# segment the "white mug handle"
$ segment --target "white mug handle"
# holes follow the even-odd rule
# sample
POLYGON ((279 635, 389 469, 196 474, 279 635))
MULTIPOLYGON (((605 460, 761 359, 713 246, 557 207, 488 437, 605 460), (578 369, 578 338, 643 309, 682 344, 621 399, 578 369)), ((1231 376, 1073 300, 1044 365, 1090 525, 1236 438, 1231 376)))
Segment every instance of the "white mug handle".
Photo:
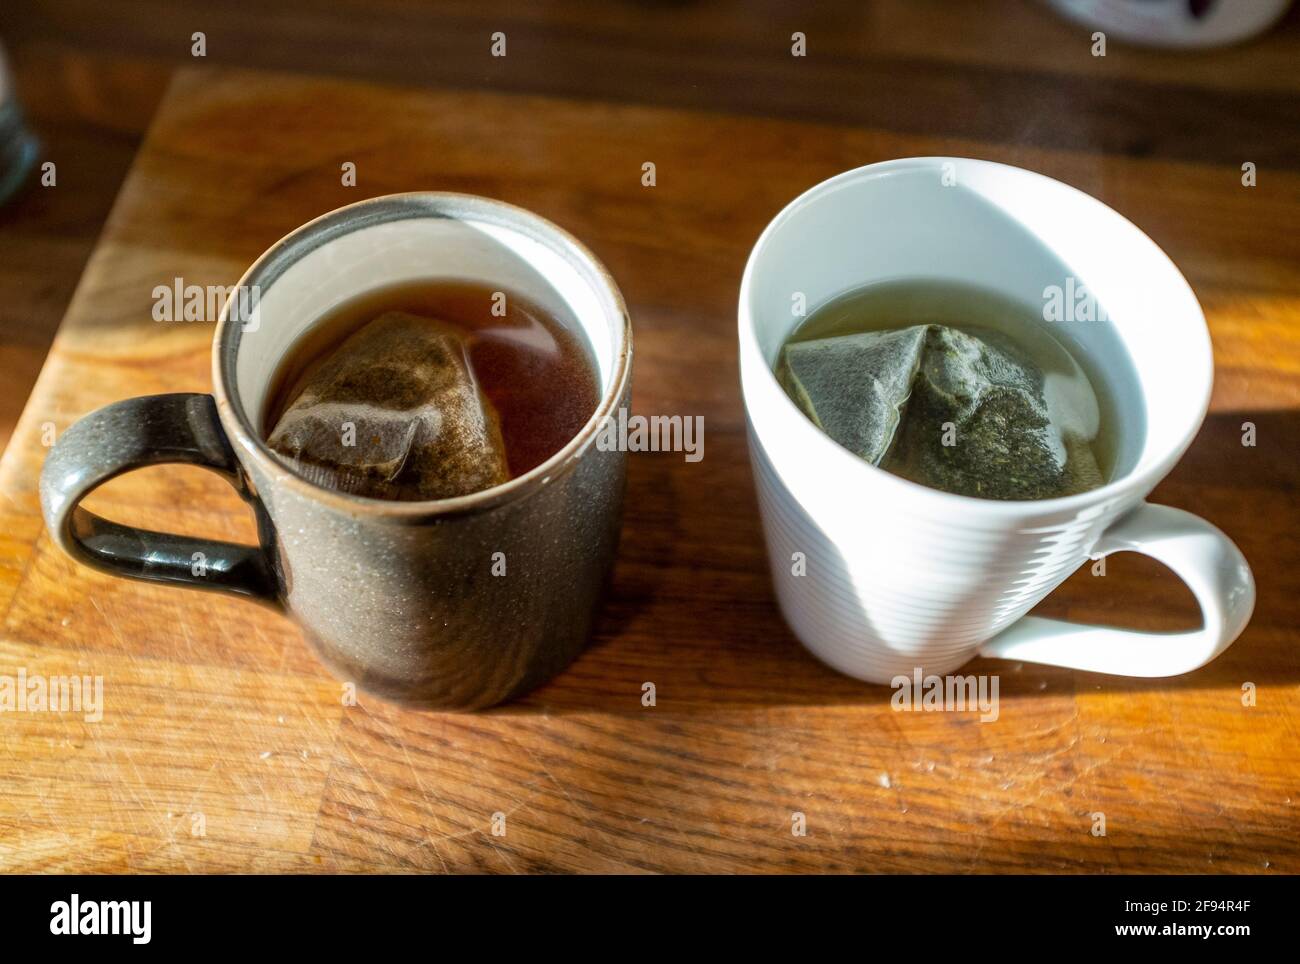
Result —
POLYGON ((1249 622, 1255 603, 1255 583, 1249 566, 1237 546, 1219 529, 1189 512, 1165 506, 1143 503, 1113 524, 1097 542, 1091 555, 1093 559, 1121 551, 1136 551, 1160 561, 1174 571, 1192 591, 1202 612, 1204 626, 1196 631, 1153 633, 1077 624, 1028 615, 980 647, 979 655, 1059 666, 1093 672, 1142 677, 1166 677, 1190 672, 1209 662, 1231 645, 1249 622))

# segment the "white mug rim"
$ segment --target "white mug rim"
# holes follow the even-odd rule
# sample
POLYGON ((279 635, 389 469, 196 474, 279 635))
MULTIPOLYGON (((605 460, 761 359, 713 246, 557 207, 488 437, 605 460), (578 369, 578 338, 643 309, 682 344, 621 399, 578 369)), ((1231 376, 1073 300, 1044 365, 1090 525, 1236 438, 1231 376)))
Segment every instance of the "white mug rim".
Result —
POLYGON ((816 184, 788 203, 766 226, 751 250, 741 281, 738 315, 742 396, 748 422, 771 459, 775 458, 774 445, 762 438, 763 428, 751 413, 751 392, 763 392, 764 401, 785 406, 799 416, 795 421, 797 437, 782 439, 781 448, 813 451, 837 472, 852 473, 882 490, 886 497, 958 513, 976 512, 1008 521, 1072 513, 1138 493, 1145 495, 1170 471, 1193 441, 1208 412, 1213 382, 1213 356, 1205 316, 1188 282, 1165 252, 1134 223, 1092 196, 1057 179, 1000 162, 948 156, 927 156, 894 159, 854 168, 816 184), (754 275, 768 242, 793 212, 819 194, 837 189, 847 181, 913 169, 941 169, 944 164, 975 165, 998 170, 1007 176, 1047 181, 1057 190, 1068 192, 1103 210, 1119 229, 1132 231, 1150 245, 1154 255, 1166 261, 1176 281, 1186 287, 1196 314, 1183 317, 1203 339, 1203 358, 1194 405, 1196 413, 1183 434, 1171 441, 1164 453, 1140 462, 1135 468, 1095 489, 1058 498, 1035 500, 993 500, 945 492, 899 477, 871 464, 839 445, 812 423, 786 394, 759 347, 751 301, 754 275))

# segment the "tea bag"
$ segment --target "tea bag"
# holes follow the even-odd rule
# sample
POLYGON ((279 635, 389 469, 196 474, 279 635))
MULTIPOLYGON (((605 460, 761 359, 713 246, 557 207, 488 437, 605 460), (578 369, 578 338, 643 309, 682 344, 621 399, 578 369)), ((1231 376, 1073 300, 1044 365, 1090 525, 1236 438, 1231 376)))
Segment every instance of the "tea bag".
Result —
POLYGON ((834 440, 873 464, 878 464, 892 442, 921 359, 927 327, 920 325, 901 330, 869 332, 787 344, 782 357, 780 377, 785 389, 808 416, 834 440))
POLYGON ((1100 422, 1097 399, 1081 370, 1044 373, 1014 342, 994 330, 981 330, 979 335, 937 324, 790 344, 785 349, 783 379, 791 396, 830 437, 868 461, 905 478, 949 492, 992 499, 1042 499, 1071 494, 1099 486, 1103 480, 1090 445, 1100 422), (892 422, 881 417, 882 406, 898 413, 892 422), (907 350, 882 350, 884 346, 907 346, 907 350))
MULTIPOLYGON (((1087 441, 1068 429, 1090 423, 1095 435, 1097 418, 1077 408, 1087 400, 1063 398, 1056 407, 1047 402, 1043 371, 1008 339, 990 331, 977 336, 957 329, 931 325, 908 411, 907 423, 886 470, 945 491, 993 499, 1044 499, 1068 494, 1101 484, 1101 476, 1087 441)), ((1089 394, 1094 414, 1097 401, 1089 394)))
POLYGON ((458 329, 441 321, 391 310, 375 318, 348 337, 310 377, 302 391, 281 416, 268 438, 268 444, 310 480, 326 487, 373 498, 420 500, 448 498, 475 492, 508 480, 509 472, 497 415, 478 387, 469 364, 465 339, 458 329))

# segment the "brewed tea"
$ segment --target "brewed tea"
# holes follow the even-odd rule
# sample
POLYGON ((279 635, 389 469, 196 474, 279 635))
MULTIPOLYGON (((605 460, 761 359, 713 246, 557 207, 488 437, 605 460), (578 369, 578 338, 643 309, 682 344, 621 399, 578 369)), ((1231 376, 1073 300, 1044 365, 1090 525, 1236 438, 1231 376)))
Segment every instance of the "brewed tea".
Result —
POLYGON ((1053 498, 1097 488, 1108 479, 1116 461, 1112 405, 1072 355, 1029 308, 982 289, 925 282, 893 282, 851 291, 819 308, 791 336, 778 360, 777 375, 787 393, 813 422, 836 441, 870 463, 915 482, 956 494, 1010 500, 1053 498))
POLYGON ((598 404, 597 378, 591 353, 575 320, 556 318, 517 294, 466 281, 432 280, 378 289, 342 304, 314 324, 285 357, 275 377, 262 429, 270 447, 309 479, 330 488, 376 498, 415 500, 448 498, 488 488, 531 470, 563 447, 589 419, 598 404))

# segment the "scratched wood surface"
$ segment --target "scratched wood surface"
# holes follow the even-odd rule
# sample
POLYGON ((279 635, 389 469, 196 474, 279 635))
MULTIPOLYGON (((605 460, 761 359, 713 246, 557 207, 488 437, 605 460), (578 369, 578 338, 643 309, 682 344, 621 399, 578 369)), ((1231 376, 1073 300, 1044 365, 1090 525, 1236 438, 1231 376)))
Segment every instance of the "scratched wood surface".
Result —
MULTIPOLYGON (((1265 168, 1249 190, 1234 159, 1124 156, 821 123, 485 92, 419 90, 220 68, 178 72, 127 177, 0 467, 0 675, 102 675, 103 720, 53 713, 0 713, 0 869, 80 871, 1300 871, 1300 655, 1300 551, 1296 523, 1300 387, 1300 171, 1265 168), (1194 446, 1154 498, 1204 515, 1235 538, 1256 569, 1260 606, 1240 642, 1211 666, 1174 681, 1135 681, 984 660, 969 671, 1000 674, 1000 718, 985 724, 970 714, 892 712, 887 689, 859 684, 817 664, 783 626, 770 593, 744 441, 734 344, 734 307, 744 256, 764 224, 794 194, 839 170, 890 157, 938 152, 987 157, 1038 169, 1099 196, 1146 229, 1186 271, 1210 318, 1218 368, 1211 415, 1194 446), (635 411, 705 416, 705 459, 693 465, 672 454, 633 455, 621 552, 610 601, 590 650, 554 682, 510 706, 478 715, 415 714, 366 698, 349 707, 290 621, 233 599, 112 579, 77 566, 54 549, 41 524, 35 486, 49 436, 97 406, 138 393, 208 390, 211 323, 151 321, 155 284, 231 284, 256 255, 300 222, 361 197, 422 188, 484 193, 535 209, 582 237, 613 272, 630 304, 636 338, 635 411), (357 187, 340 185, 339 165, 357 163, 357 187), (658 186, 641 187, 641 163, 656 162, 658 186), (1257 446, 1240 445, 1244 421, 1256 424, 1257 446), (645 681, 657 685, 657 706, 640 703, 645 681), (807 835, 791 834, 793 813, 806 814, 807 835), (1094 813, 1105 813, 1106 836, 1093 836, 1094 813), (1245 682, 1257 687, 1256 705, 1242 705, 1245 682)), ((249 540, 247 512, 224 483, 200 471, 165 467, 116 479, 91 500, 96 511, 123 522, 249 540)), ((1081 571, 1039 608, 1044 614, 1158 629, 1186 628, 1198 619, 1189 594, 1165 570, 1142 558, 1114 556, 1103 579, 1081 571)))

